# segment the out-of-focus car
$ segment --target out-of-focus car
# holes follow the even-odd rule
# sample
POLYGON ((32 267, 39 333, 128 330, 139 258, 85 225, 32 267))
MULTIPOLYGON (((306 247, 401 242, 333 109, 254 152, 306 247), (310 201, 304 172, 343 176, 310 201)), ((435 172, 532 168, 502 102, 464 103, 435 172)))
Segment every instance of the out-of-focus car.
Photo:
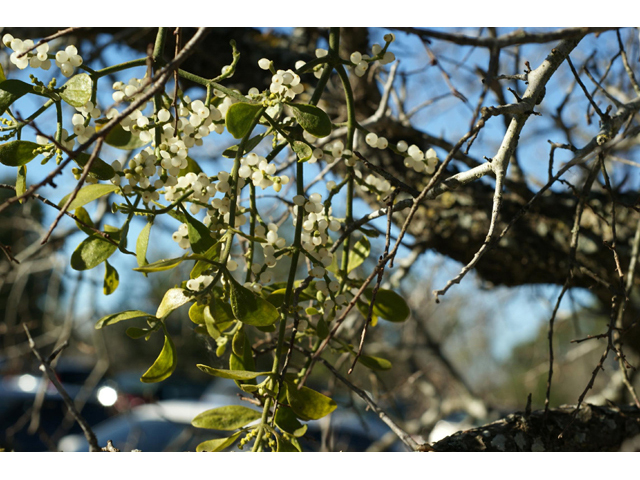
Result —
MULTIPOLYGON (((93 429, 100 445, 106 445, 108 440, 112 440, 115 447, 125 451, 136 449, 149 452, 170 451, 195 451, 198 444, 211 439, 229 436, 228 432, 202 429, 191 426, 191 420, 199 414, 207 410, 229 405, 240 405, 251 406, 232 393, 234 384, 218 380, 214 383, 216 387, 205 393, 200 401, 170 400, 137 406, 127 413, 121 414, 98 425, 93 429)), ((388 432, 388 427, 381 422, 377 416, 364 410, 356 412, 353 408, 339 408, 329 416, 317 421, 308 422, 307 432, 299 440, 304 451, 320 451, 324 448, 334 451, 364 451, 388 432)), ((70 435, 61 439, 58 447, 60 451, 88 451, 87 440, 81 435, 70 435)), ((404 451, 402 445, 398 441, 389 449, 393 451, 404 451)), ((235 445, 232 450, 238 451, 235 445)))
MULTIPOLYGON (((68 410, 61 395, 48 380, 43 380, 41 375, 24 374, 0 377, 0 449, 31 452, 55 450, 55 443, 51 443, 46 440, 57 433, 68 410), (31 421, 31 414, 37 394, 43 381, 47 383, 39 416, 39 430, 32 434, 28 431, 31 421)), ((115 401, 117 395, 114 389, 106 385, 101 385, 98 389, 91 393, 84 406, 81 413, 90 425, 95 425, 109 418, 113 413, 111 406, 115 401)), ((63 386, 71 398, 75 398, 83 386, 72 383, 64 383, 63 386)), ((64 433, 81 431, 75 420, 64 433)))

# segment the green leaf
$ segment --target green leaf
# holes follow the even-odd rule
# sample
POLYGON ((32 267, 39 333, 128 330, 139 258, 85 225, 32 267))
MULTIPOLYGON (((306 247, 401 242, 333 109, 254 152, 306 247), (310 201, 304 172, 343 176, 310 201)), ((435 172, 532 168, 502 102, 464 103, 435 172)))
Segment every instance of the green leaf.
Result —
POLYGON ((334 400, 316 391, 304 386, 299 391, 296 385, 289 382, 285 382, 286 388, 287 398, 292 409, 297 416, 304 420, 317 420, 329 414, 336 409, 337 405, 334 400))
POLYGON ((0 63, 0 83, 4 82, 6 79, 2 65, 0 63))
POLYGON ((233 405, 212 409, 204 412, 198 415, 192 420, 191 424, 198 428, 202 428, 220 430, 234 430, 242 427, 261 418, 262 413, 244 406, 233 405))
MULTIPOLYGON (((77 207, 79 208, 75 209, 74 215, 85 224, 92 227, 95 227, 94 223, 86 210, 82 207, 77 207)), ((76 221, 76 224, 79 229, 84 232, 88 235, 93 235, 95 232, 76 221)))
POLYGON ((278 408, 275 418, 276 425, 283 431, 300 438, 307 430, 307 426, 300 423, 293 410, 290 408, 280 405, 278 408))
POLYGON ((226 329, 225 325, 236 321, 233 313, 231 305, 221 300, 216 293, 209 304, 209 309, 214 322, 218 325, 218 328, 222 330, 226 329))
POLYGON ((204 313, 205 305, 200 305, 197 303, 193 303, 189 310, 189 317, 192 322, 198 325, 205 325, 204 313))
POLYGON ((17 100, 24 95, 28 93, 34 93, 33 86, 22 81, 13 79, 7 80, 1 80, 5 77, 3 73, 0 83, 0 115, 4 114, 7 109, 17 100))
POLYGON ((232 309, 235 318, 246 324, 256 326, 268 326, 274 324, 279 317, 279 312, 275 306, 241 285, 229 275, 227 278, 230 280, 231 292, 230 296, 232 309))
MULTIPOLYGON (((400 295, 393 291, 380 288, 376 295, 373 313, 378 316, 389 321, 398 323, 407 320, 411 312, 405 300, 400 295)), ((364 293, 365 297, 370 300, 372 296, 372 289, 366 289, 364 293)))
POLYGON ((91 99, 92 83, 91 77, 85 73, 81 73, 70 78, 63 86, 64 89, 59 96, 67 103, 74 107, 81 107, 87 103, 91 99))
POLYGON ((244 432, 240 431, 229 437, 214 439, 200 443, 196 448, 196 452, 219 452, 232 445, 244 432))
POLYGON ((143 337, 149 333, 149 330, 135 327, 130 327, 125 331, 126 335, 133 339, 138 339, 143 337))
POLYGON ((95 326, 96 329, 100 329, 107 326, 123 321, 127 320, 131 320, 141 318, 154 318, 153 316, 145 312, 137 310, 129 310, 117 313, 108 315, 99 320, 95 326))
MULTIPOLYGON (((263 140, 264 134, 260 134, 251 138, 246 142, 244 150, 245 155, 250 152, 263 140)), ((239 143, 238 145, 234 145, 226 149, 221 155, 227 158, 235 158, 239 147, 239 143)))
POLYGON ((332 130, 332 123, 328 116, 323 110, 316 106, 303 104, 289 104, 298 123, 305 131, 319 138, 328 136, 332 130))
POLYGON ((148 222, 143 228, 140 233, 137 240, 136 245, 136 257, 137 263, 139 267, 143 267, 149 264, 146 255, 148 247, 150 232, 152 224, 151 222, 148 222))
MULTIPOLYGON (((204 273, 207 270, 212 267, 212 264, 204 260, 198 260, 195 264, 190 274, 190 278, 193 279, 198 277, 204 273)), ((207 251, 202 254, 203 257, 209 260, 214 261, 218 261, 220 252, 220 242, 215 242, 207 251)))
POLYGON ((160 305, 157 310, 156 315, 157 318, 163 318, 174 310, 187 303, 192 300, 192 297, 185 295, 186 290, 179 288, 172 288, 166 292, 160 305))
POLYGON ((284 436, 276 435, 277 447, 277 452, 299 452, 302 451, 286 438, 284 436))
POLYGON ((117 288, 119 284, 119 276, 117 271, 114 267, 110 265, 108 261, 105 261, 105 274, 103 287, 103 291, 105 295, 109 295, 113 293, 117 288))
MULTIPOLYGON (((245 333, 243 327, 238 330, 234 336, 232 342, 232 352, 229 359, 229 370, 236 371, 243 371, 254 372, 256 369, 250 342, 245 333)), ((242 383, 255 384, 255 380, 247 379, 242 383)), ((236 381, 239 387, 241 385, 241 381, 236 381)))
POLYGON ((228 132, 233 135, 234 138, 239 139, 243 138, 250 130, 256 116, 257 115, 262 112, 262 106, 259 104, 235 103, 228 108, 225 121, 228 132))
POLYGON ((217 242, 211 236, 211 231, 201 222, 185 213, 185 218, 188 230, 188 236, 193 252, 200 254, 204 254, 217 242))
POLYGON ((160 354, 154 363, 142 376, 140 380, 144 383, 153 383, 162 381, 170 376, 176 368, 177 360, 175 347, 170 337, 165 332, 165 339, 163 348, 160 354))
POLYGON ((352 271, 363 263, 367 259, 370 254, 371 248, 368 238, 363 236, 364 237, 360 238, 349 252, 349 259, 347 269, 347 273, 352 271))
POLYGON ((27 164, 38 155, 33 151, 41 146, 36 143, 28 141, 16 140, 0 145, 0 163, 12 167, 18 167, 27 164))
MULTIPOLYGON (((89 171, 89 175, 100 180, 109 180, 115 176, 115 172, 111 166, 99 158, 95 158, 92 163, 89 171)), ((84 168, 92 155, 82 152, 77 154, 73 160, 81 167, 84 168)))
POLYGON ((133 150, 138 149, 150 142, 145 142, 131 132, 123 129, 121 125, 118 124, 112 128, 106 136, 105 141, 107 144, 119 149, 126 150, 133 150))
POLYGON ((326 320, 322 317, 318 320, 316 327, 316 332, 319 338, 324 339, 329 335, 329 331, 326 320))
MULTIPOLYGON (((280 307, 284 302, 286 295, 286 288, 281 288, 274 291, 267 297, 267 301, 276 307, 280 307)), ((314 300, 316 299, 315 295, 312 295, 312 287, 311 285, 302 291, 299 297, 299 300, 314 300)))
MULTIPOLYGON (((90 270, 106 260, 116 251, 118 247, 104 239, 103 237, 97 234, 92 234, 80 244, 72 254, 70 263, 72 268, 79 271, 90 270)), ((120 237, 118 230, 114 232, 108 232, 113 240, 118 242, 120 237)))
POLYGON ((210 375, 217 377, 235 380, 241 380, 243 381, 255 379, 259 376, 270 375, 272 372, 256 372, 241 370, 225 370, 213 368, 202 364, 198 364, 197 367, 202 371, 210 375))
POLYGON ((364 366, 372 370, 381 371, 388 370, 392 368, 392 363, 388 360, 383 358, 371 356, 362 355, 358 358, 358 362, 364 366))
POLYGON ((165 259, 159 260, 150 264, 145 265, 132 269, 135 271, 146 273, 156 272, 168 270, 172 269, 176 267, 184 261, 185 261, 186 257, 177 257, 179 258, 165 259))
MULTIPOLYGON (((101 197, 109 194, 117 190, 120 188, 112 184, 94 184, 92 185, 88 185, 79 190, 76 196, 69 206, 67 210, 74 210, 91 202, 101 197)), ((71 192, 63 198, 59 203, 58 206, 63 207, 70 196, 71 196, 71 192)))
POLYGON ((221 333, 215 324, 214 319, 210 311, 210 307, 206 306, 203 311, 203 315, 205 322, 205 326, 208 334, 214 339, 220 338, 221 333))
POLYGON ((299 161, 304 162, 308 160, 312 157, 313 152, 311 148, 305 143, 300 141, 294 141, 292 145, 292 149, 298 157, 299 161))
POLYGON ((177 177, 185 176, 188 173, 195 173, 196 175, 202 172, 201 168, 196 161, 191 158, 192 157, 187 156, 187 165, 184 169, 180 169, 179 174, 178 173, 177 177))
MULTIPOLYGON (((26 179, 27 169, 26 165, 21 165, 18 170, 16 181, 16 196, 19 197, 25 193, 26 189, 26 179)), ((23 203, 24 200, 19 200, 20 203, 23 203)))

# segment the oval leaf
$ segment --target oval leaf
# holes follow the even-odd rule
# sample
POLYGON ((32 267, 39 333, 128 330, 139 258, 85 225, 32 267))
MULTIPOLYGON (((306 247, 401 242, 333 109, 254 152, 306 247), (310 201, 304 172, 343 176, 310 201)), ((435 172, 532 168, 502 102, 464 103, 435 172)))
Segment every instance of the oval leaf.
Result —
POLYGON ((233 313, 235 318, 246 324, 256 326, 268 326, 274 324, 279 317, 278 309, 263 298, 258 296, 241 285, 230 276, 227 277, 231 279, 230 283, 231 287, 231 304, 233 313))
MULTIPOLYGON (((67 210, 74 210, 91 202, 101 197, 118 190, 119 187, 112 184, 94 184, 92 185, 88 185, 79 190, 76 196, 69 206, 67 210)), ((67 201, 71 194, 67 194, 59 203, 58 206, 63 207, 67 201)))
POLYGON ((140 138, 129 131, 124 130, 121 125, 118 124, 109 131, 105 138, 107 144, 119 149, 126 150, 134 150, 145 146, 148 142, 143 142, 140 138))
POLYGON ((204 412, 195 417, 191 423, 194 427, 220 430, 235 430, 261 418, 262 413, 244 406, 234 405, 212 409, 204 412))
POLYGON ((92 83, 91 78, 87 73, 81 73, 70 78, 63 86, 64 89, 59 96, 67 103, 74 107, 81 107, 87 103, 91 98, 92 83))
MULTIPOLYGON (((19 197, 25 193, 26 189, 26 179, 27 169, 26 165, 21 165, 18 170, 16 181, 16 196, 19 197)), ((21 203, 25 200, 21 200, 19 202, 21 203)))
POLYGON ((230 446, 241 436, 243 432, 239 431, 231 436, 224 438, 214 439, 200 443, 196 448, 196 452, 217 452, 221 451, 230 446))
POLYGON ((261 104, 235 103, 228 108, 225 121, 227 130, 232 134, 234 138, 239 139, 243 138, 249 131, 256 115, 263 110, 261 104))
POLYGON ((185 214, 185 218, 188 229, 188 236, 191 247, 194 253, 201 254, 205 254, 209 249, 215 245, 216 241, 212 238, 210 229, 201 222, 187 214, 185 214))
POLYGON ((188 312, 190 320, 194 323, 198 325, 205 325, 204 313, 205 305, 200 305, 197 303, 193 303, 188 312))
POLYGON ((154 363, 142 376, 140 380, 144 383, 154 383, 159 382, 167 378, 172 374, 176 367, 177 362, 175 347, 170 337, 165 334, 165 339, 163 348, 160 354, 154 363))
POLYGON ((3 80, 0 84, 0 115, 4 114, 11 104, 27 93, 33 93, 33 86, 19 80, 12 79, 8 80, 3 80))
POLYGON ((152 224, 153 223, 149 222, 143 228, 140 233, 137 240, 136 245, 136 258, 138 266, 144 266, 149 264, 148 260, 146 258, 146 254, 148 247, 150 231, 152 224))
POLYGON ((157 310, 156 315, 157 318, 163 318, 174 310, 187 303, 193 299, 189 296, 185 295, 186 290, 179 288, 172 288, 166 292, 160 305, 157 310))
POLYGON ((16 140, 0 145, 0 163, 12 167, 18 167, 27 164, 38 155, 33 151, 41 146, 36 143, 28 141, 16 140))
MULTIPOLYGON (((377 293, 373 310, 373 314, 389 321, 398 323, 407 320, 411 312, 405 300, 394 291, 380 288, 377 293)), ((372 289, 366 289, 364 293, 366 297, 370 300, 372 295, 372 289)))
MULTIPOLYGON (((95 234, 90 236, 81 243, 72 254, 70 264, 73 269, 80 271, 92 269, 109 258, 117 249, 117 245, 112 244, 99 235, 95 234)), ((114 236, 112 232, 112 238, 114 236)))
POLYGON ((368 257, 370 253, 371 249, 370 243, 367 237, 362 236, 364 237, 360 238, 353 248, 349 253, 349 259, 347 269, 347 274, 353 270, 362 264, 368 257))
POLYGON ((332 123, 328 116, 323 110, 316 106, 303 104, 289 104, 298 123, 305 131, 319 138, 328 136, 332 130, 332 123))
POLYGON ((382 371, 391 369, 392 365, 390 361, 386 359, 378 357, 362 355, 358 358, 358 362, 364 366, 372 370, 382 371))
MULTIPOLYGON (((115 176, 115 172, 111 166, 99 158, 95 158, 92 163, 89 171, 89 175, 100 180, 109 180, 115 176)), ((81 167, 84 168, 92 155, 82 152, 77 154, 73 160, 81 167)))
POLYGON ((312 157, 313 152, 311 148, 306 143, 299 141, 294 141, 292 145, 292 149, 298 157, 299 161, 304 162, 308 160, 312 157))
MULTIPOLYGON (((246 142, 244 150, 245 154, 252 151, 262 140, 265 134, 260 134, 253 137, 246 142)), ((239 143, 238 145, 234 145, 226 149, 221 155, 227 158, 235 158, 239 147, 239 143)))
POLYGON ((292 409, 298 417, 304 420, 317 420, 329 414, 335 410, 337 406, 334 400, 316 391, 304 386, 299 391, 295 384, 285 382, 286 388, 287 398, 292 409))
POLYGON ((129 320, 141 318, 153 318, 153 316, 145 312, 137 310, 127 310, 119 313, 108 315, 99 320, 95 326, 96 329, 100 329, 106 326, 114 324, 125 320, 129 320))
POLYGON ((197 367, 202 371, 208 374, 213 376, 235 380, 251 380, 256 378, 259 376, 270 375, 270 372, 255 372, 239 370, 228 370, 216 369, 202 364, 198 364, 197 367))
POLYGON ((307 429, 307 425, 301 424, 292 409, 281 405, 278 408, 275 418, 275 423, 281 430, 297 437, 303 436, 307 429))
POLYGON ((117 288, 119 284, 119 276, 117 270, 106 261, 105 262, 105 274, 103 287, 103 291, 105 295, 109 295, 113 293, 117 288))
POLYGON ((149 330, 135 327, 130 327, 125 331, 126 335, 133 339, 138 339, 143 337, 149 333, 149 330))

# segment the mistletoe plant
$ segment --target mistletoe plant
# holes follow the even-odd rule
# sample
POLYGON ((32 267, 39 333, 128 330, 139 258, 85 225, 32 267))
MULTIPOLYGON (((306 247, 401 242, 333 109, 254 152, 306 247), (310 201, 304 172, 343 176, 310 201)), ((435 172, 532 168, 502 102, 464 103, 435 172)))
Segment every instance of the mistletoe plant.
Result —
POLYGON ((72 217, 86 236, 71 255, 71 268, 82 272, 105 264, 104 292, 107 296, 118 288, 119 273, 108 261, 116 252, 136 256, 140 278, 186 264, 192 267, 188 278, 166 292, 155 314, 135 309, 111 314, 97 321, 96 329, 127 321, 145 321, 145 327, 131 326, 125 333, 135 339, 164 335, 164 346, 156 360, 142 376, 141 382, 159 382, 169 377, 176 368, 178 354, 166 326, 175 310, 188 304, 196 334, 212 337, 228 370, 200 364, 196 367, 213 376, 234 380, 242 391, 253 396, 252 406, 231 406, 205 411, 192 420, 196 427, 232 432, 225 438, 216 438, 198 445, 197 451, 220 451, 237 442, 240 448, 251 442, 254 450, 297 451, 308 421, 323 418, 337 407, 332 399, 304 385, 324 349, 350 353, 355 361, 375 371, 392 367, 388 360, 362 354, 362 340, 357 348, 336 333, 354 306, 364 319, 363 340, 368 325, 374 326, 379 318, 392 322, 406 321, 410 312, 404 300, 395 292, 380 287, 385 266, 394 256, 398 245, 389 253, 389 232, 383 257, 365 280, 353 272, 369 257, 371 231, 353 219, 356 188, 379 197, 382 209, 392 206, 402 182, 375 173, 363 178, 357 135, 373 148, 388 149, 404 157, 407 168, 432 175, 438 163, 434 150, 424 151, 403 141, 395 145, 358 125, 348 72, 362 77, 373 62, 388 64, 396 59, 388 49, 395 36, 386 34, 383 45, 373 45, 370 55, 354 52, 347 59, 339 57, 339 29, 330 29, 329 50, 318 49, 314 61, 296 63, 294 69, 282 70, 263 57, 258 65, 272 77, 269 89, 240 92, 224 86, 241 58, 232 41, 233 60, 216 79, 203 78, 178 68, 205 35, 202 28, 168 62, 163 59, 168 30, 160 27, 151 55, 98 70, 87 67, 72 44, 52 55, 47 40, 36 43, 4 34, 3 44, 12 51, 10 59, 19 69, 50 69, 53 61, 67 81, 59 87, 54 78, 46 86, 33 72, 30 84, 0 74, 1 164, 17 168, 16 195, 0 208, 28 198, 74 163, 75 188, 58 203, 58 215, 46 238, 64 214, 72 217), (226 131, 239 142, 220 153, 233 163, 229 171, 205 172, 190 155, 210 135, 226 131), (179 257, 148 262, 148 245, 157 239, 152 225, 160 215, 168 215, 178 222, 172 238, 186 253, 179 257), (318 105, 330 77, 337 73, 344 91, 348 116, 346 124, 336 125, 318 105), (304 179, 308 164, 317 162, 335 165, 344 161, 346 173, 340 183, 326 181, 327 194, 309 193, 304 179), (112 84, 114 107, 103 110, 97 105, 98 89, 106 87, 107 75, 147 65, 147 76, 112 84), (121 225, 96 228, 85 206, 110 194, 113 213, 122 216, 121 225), (287 215, 276 221, 267 216, 255 193, 272 188, 287 208, 287 215), (270 331, 272 367, 264 372, 257 368, 253 341, 270 331), (42 182, 29 185, 26 165, 39 155, 43 164, 55 157, 56 167, 42 182), (43 97, 45 103, 25 120, 12 114, 12 105, 26 95, 43 97), (206 87, 206 98, 193 100, 178 89, 180 78, 206 87), (107 161, 99 155, 104 144, 126 151, 128 160, 107 161), (37 129, 35 120, 52 106, 56 113, 55 128, 37 129), (286 282, 273 283, 271 270, 283 260, 289 264, 286 282), (129 236, 130 223, 138 216, 147 220, 134 245, 129 236), (346 218, 333 217, 332 202, 346 196, 346 218), (302 368, 294 369, 289 360, 296 349, 307 358, 302 368), (279 234, 279 228, 288 223, 295 227, 292 243, 279 234), (20 139, 25 127, 36 128, 36 142, 20 139), (304 79, 312 74, 318 79, 311 95, 304 79), (76 109, 70 119, 63 115, 63 101, 76 109), (241 262, 232 259, 232 251, 243 251, 241 262), (295 195, 282 188, 295 181, 295 195), (307 264, 306 272, 297 279, 300 264, 307 264), (266 157, 257 153, 259 146, 270 150, 266 157), (294 169, 292 178, 282 173, 294 169))

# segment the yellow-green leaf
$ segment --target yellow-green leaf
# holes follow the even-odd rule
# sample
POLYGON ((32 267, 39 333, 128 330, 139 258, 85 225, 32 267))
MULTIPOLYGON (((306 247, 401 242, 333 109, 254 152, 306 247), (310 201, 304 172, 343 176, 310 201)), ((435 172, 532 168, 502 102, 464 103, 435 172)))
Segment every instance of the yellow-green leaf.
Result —
POLYGON ((85 73, 81 73, 70 78, 63 86, 64 89, 59 96, 67 103, 74 107, 81 107, 87 103, 91 99, 92 81, 90 76, 85 73))
POLYGON ((137 240, 136 245, 136 257, 137 263, 139 267, 143 267, 149 264, 146 255, 148 247, 150 232, 152 224, 151 222, 148 222, 143 228, 140 233, 137 240))
POLYGON ((103 287, 103 291, 105 295, 109 295, 113 293, 117 288, 119 284, 119 276, 117 271, 114 267, 110 265, 108 261, 105 261, 105 274, 103 287))
POLYGON ((285 381, 287 397, 291 408, 298 417, 304 420, 316 420, 322 418, 335 410, 337 406, 334 400, 316 391, 304 386, 299 391, 296 384, 285 381))
MULTIPOLYGON (((80 271, 88 270, 93 268, 106 260, 116 251, 118 247, 97 234, 92 234, 80 244, 72 254, 70 264, 73 269, 80 271)), ((118 232, 109 232, 112 239, 117 243, 119 240, 118 232)))
POLYGON ((160 354, 154 363, 142 376, 140 380, 144 383, 153 383, 162 381, 170 376, 176 368, 177 360, 175 347, 169 335, 165 334, 165 339, 163 348, 160 354))
POLYGON ((378 357, 372 356, 362 355, 358 358, 358 362, 364 366, 372 370, 382 371, 391 369, 392 365, 390 361, 386 359, 378 357))
POLYGON ((234 138, 239 139, 243 138, 250 130, 255 118, 262 110, 262 106, 259 104, 235 103, 228 108, 225 121, 227 130, 232 134, 234 138))
MULTIPOLYGON (((0 78, 0 115, 4 114, 11 104, 27 93, 33 93, 33 86, 19 80, 12 79, 8 80, 0 78)), ((1 77, 5 77, 3 73, 1 77)))
POLYGON ((230 276, 227 276, 230 280, 231 294, 230 294, 232 310, 235 318, 246 324, 256 326, 268 326, 274 324, 279 317, 279 313, 276 307, 269 302, 242 286, 230 276))
POLYGON ((200 443, 196 448, 196 452, 219 452, 232 445, 244 432, 240 431, 229 437, 214 439, 200 443))
POLYGON ((100 329, 107 326, 123 321, 127 320, 131 320, 141 318, 154 318, 153 316, 145 312, 137 310, 129 310, 113 314, 108 315, 99 320, 95 326, 96 329, 100 329))
POLYGON ((145 273, 158 272, 172 269, 176 267, 185 260, 185 256, 176 258, 168 259, 164 259, 145 265, 133 269, 133 270, 145 273))
POLYGON ((241 370, 228 370, 218 369, 204 365, 198 363, 197 367, 202 371, 210 375, 217 377, 230 379, 235 380, 240 380, 245 381, 254 379, 260 376, 270 375, 272 372, 256 372, 241 370))
MULTIPOLYGON (((409 318, 411 312, 405 300, 400 295, 393 291, 380 288, 377 293, 373 310, 373 314, 391 322, 403 322, 409 318)), ((372 296, 372 289, 366 289, 364 294, 367 299, 371 300, 372 296)))
POLYGON ((14 167, 18 167, 27 164, 38 155, 33 151, 41 146, 37 144, 29 141, 16 140, 0 145, 0 163, 7 166, 14 167))
POLYGON ((163 318, 174 310, 187 303, 193 298, 184 294, 188 291, 181 288, 172 288, 166 292, 160 305, 157 310, 156 315, 157 318, 163 318))
POLYGON ((303 436, 307 429, 307 425, 301 424, 292 409, 281 404, 278 408, 275 419, 275 423, 281 430, 297 437, 303 436))
POLYGON ((352 271, 363 263, 367 259, 370 254, 371 248, 368 238, 363 236, 364 237, 360 238, 349 252, 349 259, 347 269, 347 273, 352 271))
MULTIPOLYGON (((78 207, 80 208, 75 209, 74 215, 81 221, 88 226, 95 227, 93 222, 87 211, 82 207, 78 207)), ((88 235, 93 235, 95 232, 76 221, 77 227, 88 235)))
POLYGON ((235 430, 261 418, 262 413, 244 406, 232 405, 208 410, 200 414, 193 419, 191 423, 194 427, 220 430, 235 430))
MULTIPOLYGON (((16 196, 19 197, 25 193, 26 189, 26 179, 27 169, 26 165, 21 165, 18 169, 16 181, 16 196)), ((20 203, 23 203, 24 200, 19 200, 20 203)))
POLYGON ((216 241, 212 238, 210 229, 201 222, 187 214, 185 214, 185 218, 188 230, 188 236, 191 247, 194 253, 199 254, 204 254, 212 247, 216 244, 216 241))
POLYGON ((189 310, 189 317, 192 322, 198 325, 205 325, 204 312, 205 305, 200 305, 197 303, 193 303, 189 310))
MULTIPOLYGON (((74 210, 91 202, 101 197, 118 190, 119 187, 112 184, 94 184, 92 185, 88 185, 79 190, 76 196, 69 206, 67 210, 74 210)), ((63 207, 71 195, 71 192, 61 200, 58 205, 63 207)))
MULTIPOLYGON (((89 175, 100 180, 109 180, 115 176, 115 171, 111 166, 99 158, 95 158, 93 161, 89 170, 89 175)), ((75 155, 74 160, 80 167, 84 168, 92 155, 82 152, 75 155)))
POLYGON ((313 152, 311 148, 305 143, 300 141, 294 141, 292 145, 292 149, 296 154, 300 162, 304 162, 308 160, 312 157, 313 152))

